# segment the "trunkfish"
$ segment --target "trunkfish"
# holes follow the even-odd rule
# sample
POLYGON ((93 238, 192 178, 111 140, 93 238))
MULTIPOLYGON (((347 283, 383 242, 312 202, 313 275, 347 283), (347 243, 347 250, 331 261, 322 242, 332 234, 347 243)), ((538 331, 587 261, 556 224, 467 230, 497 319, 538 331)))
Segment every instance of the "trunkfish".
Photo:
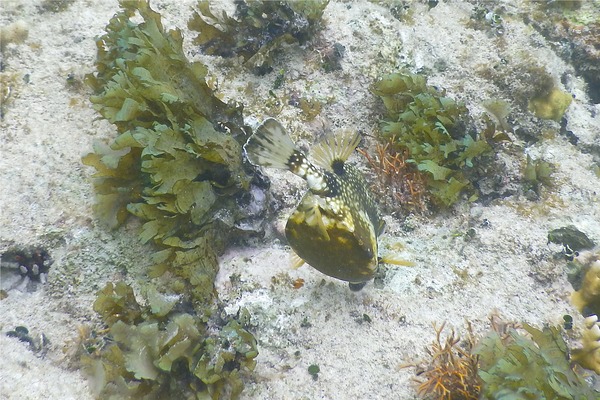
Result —
POLYGON ((379 215, 377 206, 369 191, 361 171, 346 161, 361 141, 358 132, 343 131, 329 135, 311 148, 310 155, 314 163, 298 148, 277 120, 269 118, 260 125, 244 146, 245 153, 249 161, 254 165, 288 170, 307 181, 308 190, 286 223, 285 234, 290 246, 300 259, 298 267, 305 262, 326 275, 349 282, 350 289, 357 291, 363 288, 375 275, 378 265, 378 237, 382 232, 384 224, 379 215))

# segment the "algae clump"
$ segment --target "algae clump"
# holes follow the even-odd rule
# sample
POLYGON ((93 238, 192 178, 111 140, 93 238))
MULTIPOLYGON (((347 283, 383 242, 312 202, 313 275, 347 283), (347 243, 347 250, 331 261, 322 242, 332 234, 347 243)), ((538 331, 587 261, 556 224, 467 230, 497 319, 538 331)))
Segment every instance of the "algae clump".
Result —
POLYGON ((402 73, 393 73, 385 76, 374 84, 371 89, 374 94, 380 97, 387 111, 387 115, 381 123, 380 137, 385 141, 392 143, 394 151, 407 151, 409 160, 418 170, 427 174, 427 186, 435 203, 442 206, 450 206, 458 200, 461 192, 475 190, 464 172, 473 167, 476 160, 493 149, 484 138, 466 132, 464 120, 469 115, 466 107, 428 84, 426 77, 418 74, 402 73))
POLYGON ((252 170, 243 166, 241 141, 245 138, 241 105, 224 103, 215 96, 204 80, 208 69, 201 63, 190 63, 183 54, 181 33, 177 30, 165 32, 160 21, 160 15, 151 10, 146 2, 122 1, 123 10, 110 21, 106 34, 98 40, 97 74, 87 77, 87 82, 97 91, 91 100, 97 110, 107 119, 116 125, 119 135, 108 147, 96 143, 94 152, 84 157, 82 162, 95 168, 95 185, 98 195, 96 212, 114 229, 131 214, 145 220, 140 237, 143 242, 155 241, 160 250, 154 257, 153 276, 159 276, 168 268, 191 283, 199 300, 203 301, 211 297, 212 285, 217 269, 216 255, 223 250, 226 241, 234 234, 246 235, 259 232, 264 203, 250 208, 254 190, 264 190, 254 184, 252 170), (137 25, 130 19, 138 11, 145 21, 137 25))
POLYGON ((511 327, 506 335, 493 331, 480 340, 473 353, 479 356, 479 367, 478 374, 482 381, 482 398, 499 399, 587 399, 598 398, 598 393, 591 389, 581 375, 577 374, 571 367, 568 356, 568 348, 557 327, 545 327, 539 330, 527 324, 523 324, 523 328, 528 332, 531 338, 519 333, 511 327))
POLYGON ((274 57, 284 44, 298 43, 303 44, 320 28, 319 23, 325 8, 330 0, 295 1, 281 1, 243 0, 235 1, 236 11, 233 18, 229 16, 224 12, 220 15, 215 15, 210 9, 208 0, 198 2, 198 12, 194 13, 188 24, 189 29, 200 32, 194 41, 206 54, 226 57, 241 56, 248 67, 256 73, 261 75, 271 71, 274 57))
POLYGON ((220 330, 216 331, 203 322, 192 312, 180 311, 184 304, 177 300, 173 301, 156 292, 146 298, 149 304, 160 302, 163 307, 142 306, 134 299, 132 287, 120 282, 113 286, 110 282, 99 294, 93 308, 100 313, 107 324, 110 339, 100 353, 100 358, 93 354, 84 355, 82 362, 95 381, 96 393, 100 398, 139 398, 143 399, 172 398, 203 398, 200 393, 208 393, 212 399, 237 398, 243 389, 240 373, 241 369, 253 370, 255 365, 254 359, 258 354, 255 338, 234 319, 221 322, 220 330), (139 318, 116 318, 114 305, 123 301, 124 293, 128 303, 134 303, 132 308, 138 311, 139 318))
POLYGON ((207 70, 205 64, 188 62, 182 47, 183 38, 179 30, 164 31, 159 14, 150 8, 147 1, 121 0, 121 11, 112 18, 106 28, 107 33, 98 39, 97 73, 86 77, 86 81, 96 92, 90 99, 98 113, 116 126, 119 135, 108 145, 94 144, 94 152, 83 157, 83 162, 95 168, 94 183, 97 194, 96 213, 112 228, 116 228, 132 214, 144 221, 140 235, 141 242, 152 242, 158 250, 152 256, 153 266, 149 272, 151 278, 165 277, 155 283, 167 297, 150 287, 146 291, 146 307, 138 304, 131 288, 123 283, 109 284, 99 293, 94 307, 108 326, 112 344, 101 351, 90 368, 100 386, 96 393, 103 398, 109 396, 143 398, 199 398, 207 393, 214 399, 237 396, 243 387, 239 372, 243 369, 252 369, 257 352, 254 337, 233 319, 222 320, 214 285, 218 267, 217 256, 232 238, 260 234, 266 206, 264 199, 268 183, 257 176, 254 169, 243 162, 241 142, 245 140, 247 128, 243 125, 242 106, 234 102, 225 103, 216 96, 205 81, 207 70))
POLYGON ((568 93, 564 92, 554 87, 550 92, 541 96, 534 98, 529 101, 529 109, 539 118, 560 121, 572 101, 572 96, 568 93))

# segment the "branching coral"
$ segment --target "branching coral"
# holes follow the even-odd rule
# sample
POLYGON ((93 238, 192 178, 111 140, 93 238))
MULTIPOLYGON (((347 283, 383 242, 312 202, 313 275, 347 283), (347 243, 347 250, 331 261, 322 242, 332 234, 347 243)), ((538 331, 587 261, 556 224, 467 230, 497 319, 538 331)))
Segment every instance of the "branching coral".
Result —
POLYGON ((189 22, 188 27, 192 30, 200 32, 193 42, 208 54, 226 57, 241 56, 249 67, 259 74, 268 73, 272 68, 274 53, 285 43, 305 43, 319 28, 319 21, 329 0, 303 1, 287 1, 237 0, 235 18, 229 17, 224 11, 220 17, 212 13, 207 0, 198 2, 198 10, 189 22))
POLYGON ((574 306, 585 315, 592 315, 590 314, 600 315, 600 256, 591 252, 587 252, 580 255, 576 261, 582 269, 580 273, 584 278, 576 291, 571 294, 571 299, 574 306))
POLYGON ((443 206, 449 206, 456 202, 463 191, 468 190, 473 191, 473 187, 463 171, 473 167, 475 160, 493 149, 484 138, 474 136, 465 132, 464 120, 468 115, 466 107, 443 94, 443 93, 429 85, 423 75, 396 73, 384 77, 372 86, 372 92, 381 98, 387 110, 387 115, 381 124, 381 136, 384 141, 395 140, 391 149, 397 152, 407 152, 409 161, 427 176, 426 183, 434 202, 443 206))

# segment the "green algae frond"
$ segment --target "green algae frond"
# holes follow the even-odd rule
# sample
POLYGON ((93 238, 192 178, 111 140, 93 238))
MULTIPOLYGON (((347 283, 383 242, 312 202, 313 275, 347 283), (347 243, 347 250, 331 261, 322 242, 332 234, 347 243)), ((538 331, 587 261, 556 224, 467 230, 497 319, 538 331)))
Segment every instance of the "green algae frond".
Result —
POLYGON ((545 94, 534 98, 529 101, 529 109, 539 118, 560 121, 572 101, 572 96, 568 93, 564 92, 557 88, 554 88, 545 94))
POLYGON ((143 242, 155 242, 160 250, 154 257, 156 265, 152 272, 153 276, 161 275, 169 266, 175 274, 188 279, 200 301, 211 297, 212 285, 217 269, 216 254, 223 250, 225 241, 234 233, 248 234, 246 221, 258 218, 246 204, 250 201, 253 175, 243 166, 241 142, 244 138, 243 132, 242 106, 234 103, 227 104, 217 98, 204 80, 208 69, 202 64, 189 62, 183 54, 181 33, 177 30, 165 32, 160 21, 160 15, 151 10, 146 2, 122 1, 123 11, 114 17, 107 27, 107 33, 98 40, 97 73, 86 78, 96 93, 91 100, 97 110, 117 127, 119 135, 108 147, 96 143, 94 151, 83 158, 84 163, 95 168, 95 184, 98 195, 97 214, 112 228, 119 226, 131 213, 145 221, 140 237, 143 242), (138 12, 145 21, 137 25, 130 19, 138 12))
POLYGON ((147 296, 147 306, 142 306, 136 301, 132 288, 121 281, 115 285, 110 283, 99 292, 94 307, 103 317, 108 329, 105 341, 107 345, 97 354, 88 354, 83 357, 84 365, 92 377, 99 398, 123 398, 156 399, 179 398, 192 399, 203 398, 206 392, 212 399, 237 398, 243 389, 240 370, 253 370, 255 363, 254 358, 258 355, 255 338, 234 319, 220 322, 220 331, 213 330, 192 312, 183 312, 184 304, 155 291, 147 296))
POLYGON ((384 77, 372 86, 372 92, 381 98, 388 113, 381 124, 380 136, 385 142, 392 141, 396 151, 406 151, 410 162, 419 170, 427 174, 427 185, 435 203, 442 206, 449 206, 455 203, 464 191, 474 192, 474 188, 464 172, 473 167, 479 158, 493 149, 484 138, 465 132, 464 120, 468 117, 468 111, 464 105, 447 96, 442 92, 427 84, 427 79, 423 75, 404 73, 394 73, 384 77))
POLYGON ((85 78, 94 91, 91 101, 101 115, 116 126, 118 135, 109 145, 95 144, 93 152, 82 158, 84 163, 95 168, 94 183, 98 197, 95 212, 110 228, 117 228, 132 214, 144 221, 140 234, 141 241, 153 244, 156 249, 149 275, 154 281, 140 283, 147 305, 138 304, 131 287, 123 283, 109 284, 99 292, 94 307, 108 327, 111 344, 103 348, 89 366, 98 386, 97 393, 102 398, 201 398, 209 394, 213 399, 237 397, 243 387, 239 371, 253 368, 257 352, 254 337, 233 319, 221 320, 214 282, 218 269, 217 256, 234 237, 247 237, 261 232, 266 203, 263 199, 267 183, 258 179, 253 168, 243 163, 241 143, 246 137, 241 104, 222 102, 206 84, 206 65, 189 62, 184 55, 180 30, 164 31, 160 16, 143 0, 122 0, 120 10, 106 27, 107 33, 98 39, 97 72, 85 78))
POLYGON ((582 376, 577 374, 571 367, 569 360, 569 351, 559 329, 555 327, 544 327, 541 331, 527 324, 523 324, 523 328, 529 333, 530 337, 522 334, 510 327, 506 335, 496 331, 490 333, 480 340, 473 352, 479 356, 479 375, 482 381, 482 398, 507 399, 537 398, 554 399, 587 399, 598 398, 599 393, 590 388, 582 376))
POLYGON ((552 182, 551 176, 553 171, 553 168, 551 164, 541 159, 534 160, 527 154, 527 162, 523 174, 523 178, 526 190, 532 189, 535 193, 539 193, 541 184, 542 185, 550 186, 552 182))

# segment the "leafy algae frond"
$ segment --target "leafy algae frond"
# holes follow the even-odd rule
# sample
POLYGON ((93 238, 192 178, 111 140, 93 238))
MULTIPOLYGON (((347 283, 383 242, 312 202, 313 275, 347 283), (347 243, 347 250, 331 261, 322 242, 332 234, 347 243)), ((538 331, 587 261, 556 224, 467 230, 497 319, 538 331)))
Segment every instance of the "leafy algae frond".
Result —
POLYGON ((93 152, 83 158, 84 163, 95 168, 94 181, 98 197, 95 209, 99 217, 112 228, 118 227, 131 214, 144 220, 139 238, 144 242, 153 242, 158 249, 153 255, 154 267, 148 272, 151 277, 167 276, 156 284, 166 298, 149 289, 146 306, 139 305, 131 288, 124 283, 108 284, 99 294, 94 307, 108 327, 109 343, 88 365, 98 385, 97 394, 103 398, 197 398, 208 392, 212 398, 235 398, 243 388, 239 371, 253 368, 257 353, 255 338, 233 318, 221 319, 214 284, 218 268, 217 256, 234 235, 248 236, 260 232, 265 205, 257 191, 264 191, 265 183, 257 179, 251 167, 243 164, 241 143, 245 138, 241 105, 222 102, 205 83, 206 65, 188 62, 182 50, 182 36, 179 30, 164 31, 159 14, 151 9, 146 1, 122 0, 120 12, 113 17, 107 27, 107 33, 98 40, 97 72, 85 79, 95 92, 90 101, 102 116, 116 126, 118 135, 109 146, 96 144, 93 152))
POLYGON ((83 162, 96 168, 95 183, 98 194, 97 213, 113 228, 122 223, 130 213, 146 221, 140 236, 143 242, 154 241, 163 249, 155 255, 154 276, 160 275, 169 265, 195 285, 204 285, 200 292, 209 293, 217 267, 215 254, 221 251, 229 234, 242 231, 243 222, 258 216, 251 214, 251 207, 243 207, 250 197, 252 176, 243 167, 241 146, 236 137, 243 141, 242 106, 234 104, 226 104, 215 96, 204 80, 207 70, 202 63, 190 63, 183 54, 181 33, 177 30, 164 32, 159 15, 150 9, 146 2, 123 1, 122 6, 124 10, 110 21, 106 34, 98 40, 98 73, 86 79, 97 92, 91 100, 97 110, 118 128, 119 135, 109 147, 95 146, 95 152, 84 157, 83 162), (129 20, 138 11, 145 21, 138 25, 129 20))
POLYGON ((557 327, 545 327, 541 330, 524 323, 523 328, 529 333, 530 337, 520 334, 517 330, 510 328, 505 336, 495 330, 480 340, 474 352, 479 358, 479 375, 483 383, 482 392, 484 398, 530 398, 563 399, 585 399, 598 398, 599 393, 590 388, 584 379, 572 369, 569 360, 569 350, 557 327))
POLYGON ((473 167, 476 160, 493 150, 485 137, 470 134, 465 131, 464 119, 468 116, 468 110, 464 105, 445 95, 434 87, 427 85, 427 79, 423 75, 403 73, 393 73, 385 76, 374 84, 371 89, 374 94, 380 97, 388 113, 381 123, 380 136, 384 142, 392 142, 391 150, 408 153, 408 161, 419 171, 425 173, 427 186, 435 204, 443 206, 450 206, 458 200, 461 193, 465 191, 474 192, 474 188, 465 171, 473 167))
POLYGON ((151 290, 146 297, 147 306, 140 305, 136 300, 132 288, 122 282, 115 284, 110 283, 99 292, 94 307, 107 324, 110 339, 100 353, 100 358, 92 354, 84 354, 82 362, 93 377, 95 391, 99 398, 138 398, 142 399, 203 398, 201 393, 208 393, 213 399, 236 398, 244 388, 240 375, 240 369, 253 369, 255 365, 254 359, 258 354, 255 338, 235 320, 231 320, 217 332, 212 332, 210 327, 195 316, 186 312, 181 312, 179 300, 151 290))
POLYGON ((599 347, 600 330, 596 324, 597 316, 585 322, 589 324, 586 341, 583 349, 571 352, 561 334, 560 328, 546 326, 540 330, 525 323, 521 325, 502 321, 495 313, 490 317, 492 329, 485 335, 477 340, 473 335, 470 324, 468 339, 462 342, 453 330, 446 337, 446 341, 441 341, 441 333, 445 327, 435 328, 436 339, 428 353, 432 358, 426 366, 419 366, 417 394, 424 399, 585 399, 599 398, 600 393, 592 389, 581 375, 570 365, 570 355, 593 362, 599 356, 593 352, 599 347))

